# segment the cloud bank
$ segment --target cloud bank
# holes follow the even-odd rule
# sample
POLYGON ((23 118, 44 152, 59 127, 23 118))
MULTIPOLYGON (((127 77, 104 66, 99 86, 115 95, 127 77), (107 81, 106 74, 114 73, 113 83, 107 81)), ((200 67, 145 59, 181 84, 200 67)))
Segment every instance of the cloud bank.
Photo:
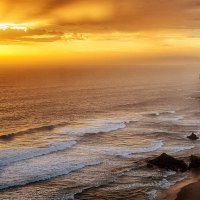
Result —
POLYGON ((94 0, 42 0, 38 1, 16 0, 1 0, 0 5, 0 23, 14 23, 19 24, 24 23, 37 24, 32 26, 26 32, 22 30, 16 30, 9 28, 5 30, 0 30, 0 41, 31 41, 46 42, 62 40, 64 35, 68 33, 78 34, 81 33, 94 33, 125 32, 129 32, 133 33, 141 31, 157 30, 192 29, 199 29, 200 19, 199 15, 200 9, 200 0, 175 0, 171 1, 161 0, 94 0))

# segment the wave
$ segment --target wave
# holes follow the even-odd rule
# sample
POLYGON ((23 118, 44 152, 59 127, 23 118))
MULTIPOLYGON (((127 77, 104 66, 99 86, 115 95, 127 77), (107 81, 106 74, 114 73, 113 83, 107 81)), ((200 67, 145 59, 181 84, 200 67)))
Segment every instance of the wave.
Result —
POLYGON ((125 157, 130 156, 128 155, 135 154, 146 153, 156 151, 158 150, 164 145, 162 141, 158 141, 158 142, 152 144, 151 146, 147 147, 135 148, 125 152, 119 154, 125 157))
POLYGON ((199 136, 200 134, 200 130, 198 130, 195 134, 199 136))
POLYGON ((165 172, 163 176, 164 178, 168 178, 167 177, 175 175, 177 173, 175 171, 171 171, 169 170, 165 172))
MULTIPOLYGON (((6 189, 19 187, 35 183, 42 181, 50 180, 50 179, 59 177, 60 176, 66 175, 70 173, 84 168, 87 167, 93 166, 101 164, 101 162, 99 161, 95 161, 85 164, 75 164, 69 167, 64 170, 58 171, 51 174, 48 174, 41 176, 38 175, 34 177, 30 175, 28 176, 26 180, 20 180, 10 181, 10 182, 6 180, 6 177, 1 181, 0 186, 0 190, 4 190, 6 189)), ((31 174, 31 168, 30 170, 30 174, 31 174)))
POLYGON ((189 150, 195 148, 195 146, 193 145, 191 146, 181 146, 167 147, 166 147, 162 149, 170 153, 180 153, 178 152, 189 150))
MULTIPOLYGON (((153 175, 146 172, 148 171, 144 170, 142 177, 145 178, 154 177, 154 180, 156 181, 146 182, 145 183, 137 182, 134 183, 130 182, 121 184, 120 182, 114 186, 112 187, 112 191, 119 190, 119 186, 120 186, 120 190, 132 189, 147 188, 159 188, 164 189, 176 183, 174 182, 178 180, 176 180, 172 182, 166 179, 167 178, 175 175, 177 173, 173 171, 166 171, 162 172, 161 170, 161 174, 157 172, 153 175)), ((115 176, 114 181, 109 179, 110 180, 109 182, 107 181, 104 183, 100 182, 100 184, 93 185, 89 187, 78 189, 72 193, 64 197, 65 200, 72 200, 76 199, 76 195, 79 195, 84 192, 93 188, 97 188, 103 186, 105 186, 111 183, 115 183, 116 178, 115 176)), ((156 198, 157 194, 157 190, 153 189, 145 193, 146 197, 150 200, 150 199, 153 200, 156 198)), ((118 177, 126 175, 127 176, 126 172, 121 172, 123 173, 118 174, 118 177)), ((132 171, 133 169, 134 168, 129 169, 132 171)))
POLYGON ((65 150, 72 147, 73 146, 78 142, 75 141, 70 141, 66 142, 56 142, 49 145, 47 147, 39 148, 24 149, 18 150, 6 150, 0 151, 0 166, 4 166, 9 164, 12 163, 24 160, 49 154, 65 150))
MULTIPOLYGON (((157 141, 159 142, 154 143, 151 145, 147 147, 133 148, 125 149, 122 147, 96 147, 95 149, 91 148, 88 150, 91 152, 98 152, 99 154, 103 154, 117 156, 127 157, 133 154, 139 154, 151 152, 159 150, 163 145, 164 145, 162 141, 157 141)), ((87 150, 89 149, 86 146, 87 150)), ((83 146, 83 150, 85 150, 84 148, 83 146)))
MULTIPOLYGON (((166 189, 170 187, 172 184, 173 186, 173 184, 169 182, 169 181, 164 178, 165 179, 160 180, 157 184, 159 184, 157 186, 162 189, 166 189)), ((158 197, 157 196, 158 191, 155 189, 153 189, 145 193, 146 195, 148 200, 154 200, 158 197)))
POLYGON ((168 188, 172 185, 167 179, 163 178, 162 180, 158 182, 159 187, 163 189, 167 189, 168 188))
POLYGON ((196 90, 197 91, 191 91, 194 93, 200 93, 200 91, 196 90))
POLYGON ((58 124, 52 125, 47 125, 39 127, 27 129, 27 130, 20 131, 12 133, 4 134, 5 135, 0 135, 0 139, 3 140, 10 140, 17 136, 21 135, 30 134, 38 132, 51 131, 55 129, 56 128, 64 126, 68 124, 69 123, 64 123, 66 122, 58 124))
POLYGON ((137 101, 130 103, 123 104, 114 106, 112 108, 116 110, 117 109, 132 109, 130 108, 145 106, 154 104, 156 102, 161 102, 165 100, 165 98, 159 97, 160 98, 155 98, 141 101, 137 101))
POLYGON ((179 124, 185 126, 198 126, 200 121, 200 120, 196 119, 185 119, 181 121, 180 120, 179 124))
POLYGON ((198 98, 194 97, 187 97, 186 100, 196 100, 198 98))
POLYGON ((68 123, 63 123, 52 125, 43 126, 29 129, 13 133, 3 134, 5 135, 0 135, 0 140, 10 140, 20 135, 30 134, 39 132, 50 131, 54 130, 56 128, 60 128, 60 130, 59 130, 61 134, 67 134, 80 135, 96 133, 105 133, 114 131, 125 128, 129 123, 139 121, 137 120, 131 120, 133 121, 127 120, 89 120, 84 123, 75 125, 71 125, 68 123), (65 126, 68 125, 68 127, 65 126))
POLYGON ((62 127, 62 131, 61 129, 62 134, 66 134, 82 136, 82 135, 89 134, 106 133, 126 128, 128 123, 132 122, 132 121, 110 120, 90 120, 92 121, 87 121, 87 122, 78 126, 74 126, 63 128, 62 127))
POLYGON ((152 190, 148 192, 146 192, 146 195, 148 200, 152 200, 156 199, 157 195, 157 190, 153 190, 155 189, 152 190))
POLYGON ((171 123, 179 121, 183 119, 184 119, 181 115, 180 117, 168 118, 161 118, 160 121, 163 122, 173 122, 171 123))
POLYGON ((160 190, 167 189, 172 186, 179 182, 180 182, 188 177, 186 176, 188 175, 183 176, 185 177, 175 178, 172 180, 170 180, 170 181, 165 178, 164 178, 156 183, 155 187, 157 187, 155 188, 157 189, 153 189, 145 193, 148 200, 154 200, 156 199, 158 190, 155 190, 158 189, 160 190))
POLYGON ((176 111, 161 111, 159 112, 152 112, 147 114, 147 115, 152 116, 158 116, 166 114, 176 114, 176 111))

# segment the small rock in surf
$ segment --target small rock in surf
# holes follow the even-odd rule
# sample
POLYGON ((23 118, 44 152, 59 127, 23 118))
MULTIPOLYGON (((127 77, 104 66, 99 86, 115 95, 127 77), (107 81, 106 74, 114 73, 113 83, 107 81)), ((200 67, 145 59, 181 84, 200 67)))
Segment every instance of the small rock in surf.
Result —
POLYGON ((196 140, 200 138, 196 136, 198 135, 196 135, 193 133, 189 136, 186 137, 191 140, 196 140))
POLYGON ((2 135, 1 134, 0 139, 4 140, 8 140, 12 139, 13 135, 14 134, 5 134, 7 135, 2 135))

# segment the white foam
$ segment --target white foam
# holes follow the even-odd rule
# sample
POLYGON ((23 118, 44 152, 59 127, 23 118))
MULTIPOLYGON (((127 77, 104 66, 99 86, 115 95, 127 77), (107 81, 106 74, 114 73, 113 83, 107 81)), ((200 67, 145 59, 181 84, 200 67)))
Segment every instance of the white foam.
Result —
POLYGON ((100 147, 96 146, 95 148, 81 147, 83 151, 89 150, 89 152, 96 152, 100 154, 112 155, 119 156, 127 157, 133 154, 139 154, 151 152, 155 151, 159 149, 164 145, 162 141, 157 141, 159 142, 154 143, 149 146, 145 147, 135 148, 113 147, 115 146, 110 147, 98 146, 100 147), (86 148, 88 149, 85 149, 86 148))
POLYGON ((168 147, 164 147, 163 150, 168 152, 169 153, 177 153, 183 151, 190 150, 196 147, 193 145, 191 146, 176 146, 168 147))
POLYGON ((22 186, 32 183, 46 180, 60 176, 66 175, 74 171, 84 168, 88 166, 92 166, 97 165, 101 163, 101 161, 97 160, 84 160, 75 161, 75 158, 66 159, 65 156, 59 156, 55 155, 57 156, 51 156, 51 158, 42 159, 38 162, 39 161, 23 162, 15 163, 15 164, 8 167, 4 168, 4 173, 0 173, 0 190, 2 190, 8 188, 22 186))
POLYGON ((174 114, 177 112, 175 111, 155 111, 157 112, 152 112, 148 114, 155 116, 159 116, 163 114, 174 114))
POLYGON ((176 114, 176 111, 162 111, 160 112, 158 113, 160 114, 176 114))
POLYGON ((169 177, 170 176, 175 175, 177 173, 175 171, 171 171, 169 170, 168 172, 167 170, 163 176, 165 178, 169 177))
POLYGON ((152 183, 143 183, 145 184, 141 183, 135 182, 137 183, 122 184, 118 185, 114 187, 112 187, 113 192, 114 190, 118 191, 119 189, 121 190, 124 189, 122 190, 132 189, 145 188, 154 186, 154 184, 152 183))
POLYGON ((196 98, 194 97, 187 97, 186 100, 196 100, 196 98))
MULTIPOLYGON (((164 189, 168 189, 171 186, 177 183, 178 182, 179 182, 186 178, 186 177, 179 179, 174 180, 176 181, 168 181, 166 178, 169 176, 176 174, 176 172, 171 172, 170 170, 168 174, 168 172, 166 172, 166 176, 164 176, 164 178, 156 183, 156 188, 164 189)), ((148 200, 152 200, 156 199, 157 195, 157 190, 154 189, 146 193, 146 195, 148 199, 148 200)))
POLYGON ((187 126, 197 125, 197 127, 200 123, 200 120, 196 119, 183 119, 185 120, 181 120, 181 122, 178 122, 182 125, 187 126))
POLYGON ((74 200, 75 199, 74 195, 75 196, 73 193, 72 195, 70 195, 64 198, 64 200, 74 200))
POLYGON ((188 174, 184 175, 183 177, 177 178, 171 182, 171 186, 176 184, 177 183, 182 181, 188 177, 188 174))
POLYGON ((6 150, 0 151, 0 166, 5 165, 19 161, 27 159, 29 159, 40 156, 45 155, 59 151, 62 151, 69 148, 73 146, 78 142, 74 141, 69 141, 67 142, 55 142, 51 144, 46 147, 40 148, 21 149, 6 150))
POLYGON ((164 178, 160 181, 159 182, 158 184, 160 188, 165 189, 169 188, 172 184, 173 183, 171 183, 167 180, 164 178))
POLYGON ((150 115, 157 116, 161 115, 160 114, 159 112, 153 112, 151 113, 150 114, 150 115))
POLYGON ((158 150, 164 145, 162 141, 158 141, 158 142, 152 144, 151 146, 147 147, 135 148, 131 149, 128 151, 121 153, 119 154, 121 155, 125 157, 126 157, 132 154, 136 154, 145 153, 152 152, 158 150))
POLYGON ((200 134, 200 130, 198 130, 195 134, 199 136, 200 134))
POLYGON ((96 133, 106 133, 114 131, 125 128, 130 121, 128 120, 91 120, 89 121, 87 121, 82 124, 75 125, 73 126, 69 126, 61 129, 61 133, 63 134, 80 135, 96 133))
POLYGON ((175 114, 177 112, 175 111, 166 111, 163 113, 175 114))
POLYGON ((148 200, 154 200, 157 196, 157 190, 152 190, 146 193, 148 200))
POLYGON ((171 123, 176 122, 181 120, 184 118, 181 116, 177 117, 171 118, 160 118, 160 121, 163 122, 173 122, 171 123))

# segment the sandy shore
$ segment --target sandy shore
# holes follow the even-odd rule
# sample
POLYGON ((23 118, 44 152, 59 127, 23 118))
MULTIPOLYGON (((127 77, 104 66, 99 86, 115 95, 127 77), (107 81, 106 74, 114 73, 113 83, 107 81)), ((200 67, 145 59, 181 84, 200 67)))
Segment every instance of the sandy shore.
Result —
POLYGON ((191 174, 189 174, 188 178, 174 185, 167 190, 165 191, 161 191, 158 195, 156 199, 157 200, 200 200, 200 173, 198 172, 191 172, 191 174))
POLYGON ((176 200, 199 200, 200 198, 200 181, 198 181, 198 182, 190 184, 182 188, 180 192, 177 195, 177 196, 176 200))

